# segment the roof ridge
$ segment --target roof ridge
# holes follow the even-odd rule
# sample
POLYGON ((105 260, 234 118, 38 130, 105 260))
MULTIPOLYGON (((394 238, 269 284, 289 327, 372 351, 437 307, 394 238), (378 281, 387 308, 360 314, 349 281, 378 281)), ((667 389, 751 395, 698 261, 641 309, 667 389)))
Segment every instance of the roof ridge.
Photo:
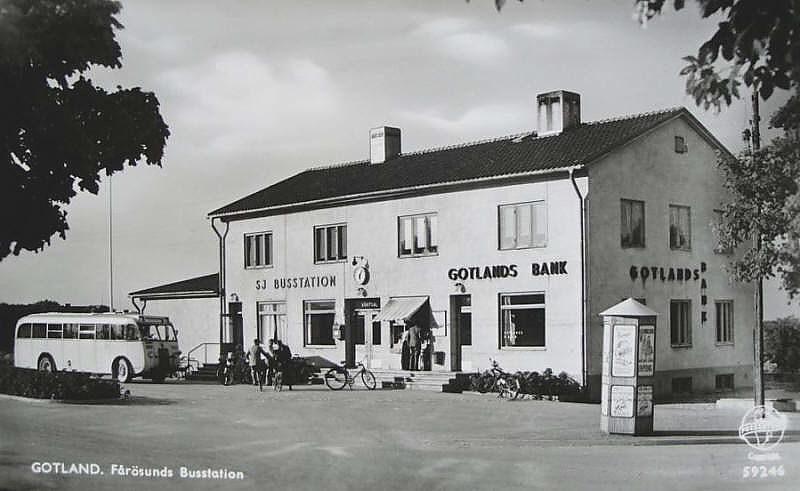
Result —
POLYGON ((685 106, 675 106, 667 108, 661 109, 640 113, 623 116, 619 116, 583 123, 581 123, 581 126, 585 125, 589 126, 590 125, 602 124, 645 117, 658 115, 685 110, 685 106))
POLYGON ((528 135, 536 135, 536 130, 521 132, 503 136, 472 141, 442 146, 423 149, 401 154, 401 155, 406 156, 417 155, 436 152, 439 151, 449 150, 490 143, 506 140, 513 140, 513 139, 528 135))
POLYGON ((307 168, 302 171, 297 175, 310 171, 325 170, 325 169, 334 168, 344 167, 367 163, 369 159, 362 159, 360 160, 353 160, 335 163, 324 165, 320 165, 307 168))

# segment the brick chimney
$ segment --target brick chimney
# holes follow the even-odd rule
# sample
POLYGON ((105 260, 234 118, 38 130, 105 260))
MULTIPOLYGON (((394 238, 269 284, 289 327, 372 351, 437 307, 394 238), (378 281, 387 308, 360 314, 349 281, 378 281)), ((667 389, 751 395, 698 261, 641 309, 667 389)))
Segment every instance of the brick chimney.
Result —
POLYGON ((538 135, 543 136, 557 134, 580 125, 580 95, 577 93, 561 90, 537 94, 538 135))
POLYGON ((401 153, 401 132, 399 128, 384 126, 370 129, 370 164, 382 163, 387 161, 401 153))

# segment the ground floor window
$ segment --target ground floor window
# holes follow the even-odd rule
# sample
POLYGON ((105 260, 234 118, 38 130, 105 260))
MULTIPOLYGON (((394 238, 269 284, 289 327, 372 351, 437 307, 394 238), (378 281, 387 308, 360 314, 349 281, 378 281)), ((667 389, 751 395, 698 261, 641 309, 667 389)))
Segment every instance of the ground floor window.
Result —
POLYGON ((691 331, 691 302, 688 300, 672 300, 670 303, 670 323, 671 345, 674 347, 684 347, 691 346, 692 342, 691 331))
POLYGON ((263 343, 270 339, 279 339, 283 341, 287 341, 286 302, 257 302, 257 309, 258 314, 257 323, 257 336, 263 343))
POLYGON ((545 347, 545 293, 514 293, 514 294, 500 294, 500 313, 501 347, 545 347))
POLYGON ((304 301, 304 341, 306 345, 334 345, 333 329, 335 313, 335 300, 323 300, 319 301, 304 301))
POLYGON ((671 385, 672 393, 692 393, 692 377, 680 377, 676 378, 671 378, 671 385))
POLYGON ((715 303, 716 309, 716 342, 719 344, 730 344, 734 342, 733 331, 733 301, 718 301, 715 303))
POLYGON ((734 390, 734 374, 718 374, 715 378, 715 388, 718 390, 734 390))

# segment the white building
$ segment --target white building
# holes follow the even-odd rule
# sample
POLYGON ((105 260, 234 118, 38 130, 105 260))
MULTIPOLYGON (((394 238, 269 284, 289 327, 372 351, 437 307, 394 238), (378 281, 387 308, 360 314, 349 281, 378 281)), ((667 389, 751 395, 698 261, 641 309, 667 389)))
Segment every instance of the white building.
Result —
POLYGON ((381 127, 370 131, 370 160, 307 170, 209 213, 216 228, 225 235, 221 294, 239 301, 223 305, 227 317, 242 320, 234 338, 246 346, 255 338, 281 337, 299 355, 318 355, 336 362, 363 359, 376 368, 400 368, 401 358, 396 345, 408 321, 431 327, 435 337, 431 370, 468 371, 485 369, 491 356, 507 370, 564 370, 599 394, 603 321, 597 313, 631 296, 658 312, 655 394, 750 385, 752 361, 752 285, 731 284, 724 269, 733 256, 718 247, 714 229, 725 194, 715 156, 729 152, 684 108, 589 123, 580 122, 580 96, 561 90, 538 96, 539 131, 491 140, 402 154, 400 129, 381 127))

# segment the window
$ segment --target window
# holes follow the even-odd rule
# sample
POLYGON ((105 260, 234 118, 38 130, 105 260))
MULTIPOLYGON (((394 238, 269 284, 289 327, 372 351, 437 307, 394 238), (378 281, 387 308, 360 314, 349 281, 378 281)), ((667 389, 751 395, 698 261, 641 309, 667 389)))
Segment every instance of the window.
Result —
POLYGON ((683 136, 675 136, 674 139, 675 148, 675 152, 680 154, 688 152, 688 147, 683 136))
POLYGON ((624 248, 645 247, 645 203, 642 201, 623 199, 621 201, 621 246, 624 248))
POLYGON ((78 339, 78 325, 73 323, 67 323, 63 325, 63 339, 78 339))
POLYGON ((676 378, 671 378, 671 385, 672 393, 692 393, 692 377, 680 377, 676 378))
POLYGON ((669 232, 671 249, 688 251, 691 250, 691 232, 690 217, 691 219, 690 207, 675 205, 669 205, 670 219, 670 225, 669 232))
POLYGON ((272 266, 272 232, 262 232, 264 233, 245 234, 244 239, 244 250, 245 268, 256 268, 272 266))
POLYGON ((398 217, 398 233, 399 257, 434 255, 438 253, 438 217, 436 213, 398 217))
POLYGON ((304 301, 305 345, 335 345, 333 334, 333 326, 335 314, 335 300, 326 300, 324 301, 304 301))
POLYGON ((124 330, 124 326, 120 325, 111 325, 111 335, 110 339, 113 340, 123 340, 125 339, 124 330))
MULTIPOLYGON (((110 334, 111 326, 108 324, 96 325, 96 338, 106 340, 110 339, 110 334)), ((166 339, 164 338, 158 338, 161 339, 166 339)))
POLYGON ((61 339, 63 336, 63 328, 62 324, 47 324, 47 338, 61 339))
POLYGON ((717 239, 717 245, 714 249, 714 252, 720 254, 733 254, 733 248, 723 244, 721 238, 721 228, 723 224, 724 220, 724 214, 722 210, 714 210, 715 221, 712 225, 713 232, 717 239))
POLYGON ((347 226, 344 224, 323 226, 314 228, 314 259, 315 263, 333 262, 346 260, 347 256, 347 242, 346 237, 347 226))
MULTIPOLYGON (((366 345, 366 337, 365 322, 373 317, 374 313, 367 311, 363 312, 359 312, 355 317, 354 333, 354 344, 359 345, 366 345)), ((381 345, 381 321, 371 322, 372 335, 371 342, 372 346, 377 346, 381 345)))
POLYGON ((716 312, 716 342, 719 344, 731 344, 734 342, 733 319, 733 301, 729 301, 719 301, 715 302, 716 312))
POLYGON ((21 339, 26 338, 31 338, 32 336, 32 331, 31 324, 25 323, 21 324, 18 330, 17 337, 21 339))
POLYGON ((734 374, 719 374, 715 376, 715 386, 716 390, 734 390, 734 374))
POLYGON ((91 324, 79 324, 79 339, 95 339, 95 325, 91 324))
POLYGON ((544 200, 526 203, 499 206, 499 232, 500 250, 536 247, 542 247, 546 245, 546 209, 544 200))
POLYGON ((47 324, 37 323, 33 323, 32 326, 32 337, 39 339, 46 338, 47 328, 47 324))
POLYGON ((257 336, 262 342, 271 339, 278 339, 286 342, 287 336, 286 305, 284 302, 259 302, 257 305, 257 336))
POLYGON ((672 300, 670 303, 670 323, 671 345, 674 347, 691 346, 692 342, 691 335, 691 302, 688 300, 672 300))
POLYGON ((519 294, 500 294, 501 331, 501 347, 545 347, 545 293, 521 293, 519 294))

